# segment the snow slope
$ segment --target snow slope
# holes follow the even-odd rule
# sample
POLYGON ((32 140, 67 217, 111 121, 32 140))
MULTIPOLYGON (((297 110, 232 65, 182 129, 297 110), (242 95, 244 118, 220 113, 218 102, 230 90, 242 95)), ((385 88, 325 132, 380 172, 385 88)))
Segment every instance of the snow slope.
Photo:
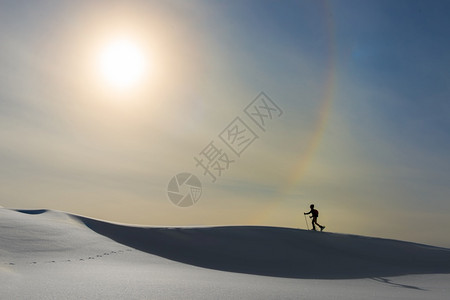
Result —
POLYGON ((30 211, 16 211, 0 208, 0 299, 360 299, 448 299, 450 276, 450 249, 384 239, 273 227, 242 226, 185 228, 136 227, 110 223, 53 211, 40 210, 30 211))
POLYGON ((185 263, 213 269, 260 275, 297 278, 345 279, 416 274, 450 273, 450 250, 446 249, 399 241, 294 229, 273 227, 239 226, 196 228, 142 228, 117 225, 85 218, 80 218, 88 227, 101 234, 119 242, 142 251, 185 263))

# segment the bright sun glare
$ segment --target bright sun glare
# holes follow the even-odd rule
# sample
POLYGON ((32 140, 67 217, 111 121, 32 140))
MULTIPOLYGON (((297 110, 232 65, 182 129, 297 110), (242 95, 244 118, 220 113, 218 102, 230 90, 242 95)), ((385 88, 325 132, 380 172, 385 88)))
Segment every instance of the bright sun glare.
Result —
POLYGON ((138 84, 142 80, 148 68, 148 59, 139 45, 131 40, 125 39, 117 39, 104 46, 99 55, 99 70, 103 78, 107 83, 115 88, 122 90, 130 88, 138 84))

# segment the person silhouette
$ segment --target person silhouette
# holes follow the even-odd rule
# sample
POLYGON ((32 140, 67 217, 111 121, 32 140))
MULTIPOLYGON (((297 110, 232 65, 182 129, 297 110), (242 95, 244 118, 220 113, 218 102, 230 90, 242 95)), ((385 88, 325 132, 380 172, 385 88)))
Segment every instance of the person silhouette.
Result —
POLYGON ((322 232, 325 228, 325 226, 323 226, 317 223, 317 219, 319 214, 318 210, 314 209, 314 204, 311 204, 310 207, 311 210, 309 212, 305 212, 304 215, 306 215, 311 214, 310 218, 312 218, 312 230, 316 231, 315 225, 318 225, 322 232))

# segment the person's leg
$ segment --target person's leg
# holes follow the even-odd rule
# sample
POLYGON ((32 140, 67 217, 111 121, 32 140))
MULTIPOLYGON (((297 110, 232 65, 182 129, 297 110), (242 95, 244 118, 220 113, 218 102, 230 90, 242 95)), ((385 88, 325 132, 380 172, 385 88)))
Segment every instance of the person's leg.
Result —
MULTIPOLYGON (((313 220, 313 224, 314 223, 322 230, 326 227, 321 225, 317 222, 317 218, 314 218, 313 220)), ((314 225, 313 226, 314 228, 314 225)))
POLYGON ((313 217, 312 222, 312 230, 316 230, 315 225, 316 222, 317 224, 317 220, 316 217, 313 217))
POLYGON ((321 230, 322 230, 326 227, 324 226, 323 226, 318 223, 317 224, 317 219, 315 219, 315 223, 318 225, 321 230))

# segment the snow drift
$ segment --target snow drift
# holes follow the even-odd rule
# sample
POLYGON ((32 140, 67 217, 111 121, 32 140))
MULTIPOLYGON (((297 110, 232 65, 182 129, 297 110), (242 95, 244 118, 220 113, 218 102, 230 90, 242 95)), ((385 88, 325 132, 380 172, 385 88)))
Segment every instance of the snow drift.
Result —
POLYGON ((379 277, 413 274, 450 273, 450 249, 441 248, 406 242, 376 238, 274 227, 250 226, 205 227, 195 228, 164 228, 123 226, 86 218, 78 217, 83 223, 96 232, 118 242, 142 251, 177 261, 202 267, 226 271, 271 276, 297 278, 341 279, 379 277))
MULTIPOLYGON (((340 279, 381 277, 414 274, 427 274, 450 273, 450 249, 441 248, 401 241, 331 233, 309 231, 287 228, 252 226, 232 226, 189 228, 137 227, 110 223, 83 217, 43 210, 23 211, 21 213, 50 215, 62 222, 76 224, 70 232, 65 228, 46 230, 44 224, 40 224, 39 219, 33 219, 34 223, 20 230, 15 227, 15 236, 1 235, 0 255, 8 251, 20 256, 20 251, 33 252, 65 251, 73 249, 90 251, 95 245, 94 231, 104 240, 108 238, 121 244, 144 252, 175 261, 200 267, 218 270, 250 274, 281 277, 312 279, 340 279), (81 233, 85 231, 90 231, 89 236, 81 233), (14 238, 20 242, 11 243, 14 238), (33 235, 28 237, 25 233, 33 235)), ((3 224, 2 231, 9 225, 3 224)))
POLYGON ((450 250, 441 248, 390 240, 338 234, 314 232, 286 228, 247 226, 188 228, 139 227, 116 224, 48 210, 16 211, 0 208, 0 286, 2 299, 253 299, 369 299, 446 299, 450 291, 448 287, 450 276, 450 250), (407 276, 386 277, 400 274, 407 276))

